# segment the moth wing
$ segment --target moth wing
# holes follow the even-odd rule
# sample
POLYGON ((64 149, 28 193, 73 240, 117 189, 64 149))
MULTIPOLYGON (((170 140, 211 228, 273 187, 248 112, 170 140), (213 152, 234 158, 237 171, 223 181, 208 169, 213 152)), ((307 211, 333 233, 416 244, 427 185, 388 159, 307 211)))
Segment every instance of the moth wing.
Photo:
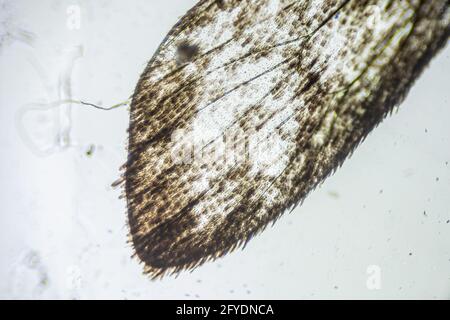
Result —
POLYGON ((448 34, 448 12, 444 1, 404 2, 375 1, 378 21, 371 23, 368 1, 306 1, 263 0, 259 1, 202 1, 177 23, 147 66, 138 83, 132 100, 129 133, 129 155, 124 175, 131 238, 136 254, 145 264, 145 270, 154 277, 195 267, 209 259, 215 259, 242 245, 276 219, 286 210, 292 208, 340 164, 367 134, 402 98, 431 56, 443 45, 448 34))

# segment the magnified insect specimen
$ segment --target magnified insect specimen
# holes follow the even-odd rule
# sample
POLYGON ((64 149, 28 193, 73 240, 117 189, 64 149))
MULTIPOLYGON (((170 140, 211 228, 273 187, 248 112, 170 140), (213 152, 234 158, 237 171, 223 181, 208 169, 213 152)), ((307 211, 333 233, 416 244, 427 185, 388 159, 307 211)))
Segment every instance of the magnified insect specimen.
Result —
POLYGON ((450 12, 447 0, 376 0, 372 1, 346 0, 293 1, 289 0, 202 0, 173 27, 145 69, 137 85, 132 99, 129 132, 128 157, 121 180, 127 204, 131 240, 137 256, 145 265, 144 269, 152 278, 194 268, 209 260, 214 260, 243 245, 284 213, 299 204, 313 189, 342 164, 373 128, 403 100, 411 86, 432 58, 446 43, 449 35, 450 12))

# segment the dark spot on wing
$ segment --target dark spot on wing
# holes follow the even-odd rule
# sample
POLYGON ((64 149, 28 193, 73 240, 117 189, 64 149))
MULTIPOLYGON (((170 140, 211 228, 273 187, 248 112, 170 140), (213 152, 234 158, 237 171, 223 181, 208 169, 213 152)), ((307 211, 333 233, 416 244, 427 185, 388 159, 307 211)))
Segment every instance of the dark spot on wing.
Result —
POLYGON ((199 47, 196 45, 191 44, 186 41, 180 44, 177 49, 177 63, 179 64, 183 64, 187 63, 191 61, 198 55, 199 51, 199 47))

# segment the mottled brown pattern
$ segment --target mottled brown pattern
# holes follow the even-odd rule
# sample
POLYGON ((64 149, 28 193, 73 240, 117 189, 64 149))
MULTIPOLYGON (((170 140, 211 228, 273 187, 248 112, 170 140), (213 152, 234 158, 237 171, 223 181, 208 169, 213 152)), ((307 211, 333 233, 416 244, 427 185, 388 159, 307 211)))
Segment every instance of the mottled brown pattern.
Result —
POLYGON ((145 265, 145 272, 155 277, 196 267, 208 260, 213 260, 243 245, 286 211, 295 207, 312 190, 339 166, 377 124, 402 101, 413 83, 433 56, 445 45, 449 35, 450 12, 446 0, 371 1, 349 0, 297 1, 203 0, 187 13, 170 32, 144 71, 136 87, 131 107, 128 150, 129 154, 122 179, 127 203, 131 240, 137 256, 145 265), (179 130, 206 138, 199 145, 204 157, 185 163, 174 162, 173 152, 182 145, 183 136, 174 138, 179 130), (231 166, 213 152, 218 143, 231 136, 236 148, 243 148, 230 154, 237 159, 231 166), (250 144, 256 136, 261 141, 273 139, 273 144, 257 158, 249 157, 250 144), (372 24, 375 4, 379 9, 377 18, 372 24))

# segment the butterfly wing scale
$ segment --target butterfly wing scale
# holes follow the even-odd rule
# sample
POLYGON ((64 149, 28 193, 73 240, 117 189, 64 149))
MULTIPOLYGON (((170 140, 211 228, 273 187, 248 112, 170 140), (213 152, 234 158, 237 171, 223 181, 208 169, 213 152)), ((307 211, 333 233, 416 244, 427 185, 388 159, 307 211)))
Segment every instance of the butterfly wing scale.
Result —
POLYGON ((315 1, 262 0, 258 1, 201 1, 175 25, 145 69, 137 85, 131 106, 128 149, 129 155, 123 176, 132 244, 147 273, 154 277, 196 267, 208 260, 215 259, 244 244, 287 210, 296 206, 306 195, 335 170, 378 123, 401 102, 414 81, 437 51, 444 46, 449 34, 450 16, 447 1, 382 1, 321 0, 315 1))

